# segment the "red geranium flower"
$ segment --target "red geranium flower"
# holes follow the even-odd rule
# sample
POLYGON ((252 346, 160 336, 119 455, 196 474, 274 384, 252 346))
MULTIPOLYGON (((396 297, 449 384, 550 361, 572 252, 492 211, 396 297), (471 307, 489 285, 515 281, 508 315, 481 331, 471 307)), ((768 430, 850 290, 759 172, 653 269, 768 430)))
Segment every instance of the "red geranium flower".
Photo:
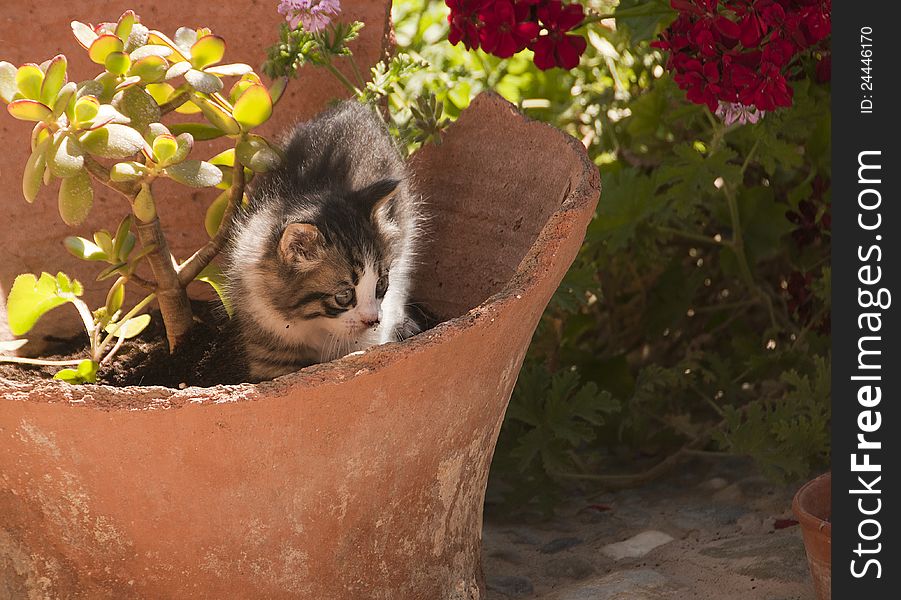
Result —
POLYGON ((539 37, 531 46, 534 53, 534 62, 540 69, 545 70, 558 66, 567 69, 572 69, 578 65, 580 57, 587 47, 587 43, 584 37, 565 33, 580 25, 584 19, 584 8, 578 3, 567 4, 565 8, 560 0, 550 0, 538 7, 538 17, 541 25, 547 32, 539 37))
POLYGON ((446 0, 446 4, 451 9, 448 19, 450 26, 448 40, 451 44, 455 45, 462 41, 466 49, 470 50, 479 48, 480 37, 479 31, 483 24, 479 13, 493 2, 493 0, 446 0))
POLYGON ((507 58, 525 49, 528 45, 539 33, 539 27, 536 22, 528 20, 531 14, 529 0, 514 3, 510 0, 496 0, 493 5, 480 14, 485 26, 481 29, 480 36, 482 50, 501 58, 507 58))

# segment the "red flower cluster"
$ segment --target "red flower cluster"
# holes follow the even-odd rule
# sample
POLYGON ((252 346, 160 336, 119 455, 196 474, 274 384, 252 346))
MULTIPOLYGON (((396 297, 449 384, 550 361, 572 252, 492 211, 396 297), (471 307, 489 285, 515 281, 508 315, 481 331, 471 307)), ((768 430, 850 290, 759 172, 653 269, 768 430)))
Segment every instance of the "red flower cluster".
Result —
POLYGON ((461 42, 470 50, 479 48, 501 58, 508 58, 527 48, 534 50, 534 63, 542 70, 558 67, 569 69, 576 67, 588 43, 583 37, 568 32, 580 25, 585 18, 583 5, 576 3, 564 4, 562 0, 445 0, 451 11, 448 17, 450 25, 449 41, 455 45, 461 42))
POLYGON ((693 103, 706 104, 713 112, 722 104, 752 107, 765 112, 792 105, 792 92, 786 77, 799 54, 822 43, 831 34, 831 0, 671 0, 671 5, 680 14, 653 46, 671 51, 667 67, 675 72, 674 79, 693 103))

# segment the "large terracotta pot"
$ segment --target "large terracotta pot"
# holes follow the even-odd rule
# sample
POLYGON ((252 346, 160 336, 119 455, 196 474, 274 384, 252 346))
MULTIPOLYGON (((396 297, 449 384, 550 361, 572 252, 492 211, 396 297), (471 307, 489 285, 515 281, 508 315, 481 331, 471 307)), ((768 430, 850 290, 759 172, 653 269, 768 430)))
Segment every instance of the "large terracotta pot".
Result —
POLYGON ((818 600, 831 600, 831 473, 826 473, 807 483, 796 494, 793 501, 792 509, 800 524, 812 579, 818 600))
POLYGON ((429 203, 430 227, 414 294, 448 321, 416 337, 261 384, 189 389, 73 387, 51 382, 33 385, 5 384, 0 401, 0 598, 257 598, 473 600, 484 596, 480 570, 480 537, 483 501, 489 466, 504 412, 537 321, 579 248, 599 194, 598 172, 577 140, 524 117, 496 95, 482 95, 449 130, 443 144, 425 147, 412 161, 419 187, 429 203))
MULTIPOLYGON (((79 81, 95 76, 99 71, 76 41, 69 26, 72 20, 96 23, 114 20, 126 9, 134 9, 145 24, 172 35, 178 26, 209 27, 227 40, 226 62, 245 62, 258 69, 265 58, 265 49, 277 40, 279 24, 284 18, 276 12, 277 0, 228 0, 222 3, 210 0, 83 0, 71 3, 54 0, 3 1, 0 19, 0 58, 16 65, 48 59, 61 52, 68 57, 70 78, 79 81)), ((96 201, 86 224, 76 229, 65 226, 57 212, 56 184, 44 188, 33 206, 25 202, 19 181, 30 153, 29 140, 33 123, 14 120, 0 102, 0 165, 2 218, 0 224, 0 340, 8 336, 5 301, 13 280, 19 273, 63 270, 79 279, 87 286, 86 299, 91 306, 102 305, 110 282, 94 282, 95 269, 72 260, 61 242, 68 235, 91 237, 91 233, 105 227, 113 231, 128 209, 121 196, 95 185, 96 201)), ((169 245, 177 258, 184 259, 209 240, 203 224, 205 211, 218 193, 215 189, 196 190, 160 181, 160 218, 166 231, 178 226, 177 234, 168 236, 169 245)), ((274 137, 296 121, 313 117, 333 98, 347 97, 348 93, 327 70, 309 67, 301 70, 299 79, 289 85, 272 118, 259 132, 274 137)), ((389 16, 391 0, 342 0, 342 21, 360 20, 367 24, 359 38, 350 44, 361 68, 379 61, 392 31, 389 16)), ((48 313, 29 334, 25 354, 40 354, 46 335, 56 337, 79 334, 79 322, 64 310, 48 313)), ((209 158, 226 147, 225 140, 198 144, 194 151, 199 158, 209 158)), ((207 284, 194 283, 189 290, 195 298, 210 294, 207 284)), ((194 117, 172 115, 173 119, 198 120, 194 117)), ((347 61, 338 65, 349 72, 347 61)), ((131 301, 141 298, 137 289, 131 301)))

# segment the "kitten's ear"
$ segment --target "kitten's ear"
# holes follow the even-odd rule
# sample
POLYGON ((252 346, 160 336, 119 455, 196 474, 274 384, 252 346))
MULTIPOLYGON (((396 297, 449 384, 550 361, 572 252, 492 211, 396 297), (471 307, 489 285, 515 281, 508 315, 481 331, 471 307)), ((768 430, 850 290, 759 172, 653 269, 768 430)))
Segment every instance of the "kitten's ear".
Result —
POLYGON ((390 220, 392 212, 392 204, 399 191, 400 180, 394 179, 384 179, 363 188, 355 193, 360 198, 365 209, 367 209, 370 215, 374 220, 379 213, 383 212, 390 220))
POLYGON ((289 223, 283 231, 279 244, 279 255, 285 262, 292 263, 311 261, 315 260, 319 253, 323 240, 318 228, 314 225, 306 223, 289 223))

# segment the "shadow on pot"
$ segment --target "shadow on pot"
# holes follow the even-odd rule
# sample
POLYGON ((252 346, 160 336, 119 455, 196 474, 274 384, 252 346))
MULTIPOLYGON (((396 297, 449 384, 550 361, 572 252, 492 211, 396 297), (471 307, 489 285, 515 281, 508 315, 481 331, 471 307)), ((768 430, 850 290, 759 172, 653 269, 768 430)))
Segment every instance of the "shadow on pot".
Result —
POLYGON ((798 491, 793 500, 792 509, 801 526, 807 558, 818 600, 831 600, 831 473, 826 473, 807 483, 798 491))

